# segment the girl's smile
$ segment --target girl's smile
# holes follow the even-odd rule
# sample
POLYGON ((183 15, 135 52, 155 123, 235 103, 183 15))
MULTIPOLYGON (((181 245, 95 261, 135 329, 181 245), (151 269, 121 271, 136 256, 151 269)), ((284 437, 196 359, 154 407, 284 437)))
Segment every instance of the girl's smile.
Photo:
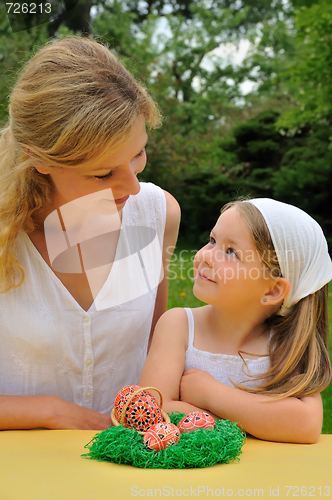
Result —
POLYGON ((198 270, 197 273, 198 278, 200 278, 200 279, 214 283, 215 283, 215 281, 211 279, 204 275, 202 271, 198 270))

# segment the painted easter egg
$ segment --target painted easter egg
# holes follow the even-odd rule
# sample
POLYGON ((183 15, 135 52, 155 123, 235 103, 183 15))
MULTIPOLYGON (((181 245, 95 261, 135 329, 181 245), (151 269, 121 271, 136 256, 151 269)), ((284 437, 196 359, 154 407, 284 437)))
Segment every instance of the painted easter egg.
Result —
POLYGON ((131 395, 137 390, 141 387, 137 385, 129 385, 124 387, 116 394, 114 405, 114 410, 117 420, 120 422, 122 410, 125 404, 128 400, 131 395))
POLYGON ((118 422, 122 424, 125 427, 133 429, 139 432, 146 432, 150 427, 159 422, 163 421, 161 409, 156 400, 150 393, 139 386, 127 386, 120 390, 115 399, 114 408, 114 412, 118 422), (130 401, 126 410, 122 422, 122 415, 125 406, 129 399, 130 401), (136 394, 133 394, 137 391, 140 391, 136 394))
POLYGON ((206 413, 197 412, 193 412, 183 417, 178 426, 180 432, 185 433, 193 431, 199 429, 215 429, 215 422, 212 416, 206 413))
POLYGON ((143 443, 151 450, 160 451, 165 449, 170 446, 179 442, 180 438, 180 432, 177 426, 171 423, 167 422, 160 422, 150 428, 145 434, 143 439, 143 443))

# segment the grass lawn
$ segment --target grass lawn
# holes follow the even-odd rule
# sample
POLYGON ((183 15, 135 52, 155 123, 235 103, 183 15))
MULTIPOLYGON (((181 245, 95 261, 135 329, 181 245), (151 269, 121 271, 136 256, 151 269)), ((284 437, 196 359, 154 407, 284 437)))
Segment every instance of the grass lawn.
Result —
MULTIPOLYGON (((176 249, 173 256, 170 266, 169 281, 169 292, 168 309, 176 307, 197 307, 204 304, 193 295, 192 291, 193 283, 192 260, 196 251, 176 249)), ((332 434, 332 381, 326 390, 322 394, 324 409, 324 420, 322 432, 326 434, 332 434)), ((330 283, 329 302, 330 341, 330 352, 332 356, 332 282, 330 283)))

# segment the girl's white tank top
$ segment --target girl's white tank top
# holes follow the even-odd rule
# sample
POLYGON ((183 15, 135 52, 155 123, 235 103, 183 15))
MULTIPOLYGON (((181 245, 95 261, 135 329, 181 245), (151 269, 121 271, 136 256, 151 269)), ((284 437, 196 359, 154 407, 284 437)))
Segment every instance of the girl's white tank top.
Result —
POLYGON ((192 368, 203 370, 208 372, 218 381, 227 385, 234 387, 231 381, 236 383, 240 383, 249 388, 255 388, 259 382, 254 382, 249 375, 256 375, 264 373, 269 369, 269 356, 261 356, 257 358, 246 358, 243 354, 244 362, 240 355, 232 355, 213 353, 202 351, 194 347, 194 318, 191 308, 185 308, 188 318, 188 326, 189 330, 188 337, 188 347, 186 351, 185 370, 192 368))

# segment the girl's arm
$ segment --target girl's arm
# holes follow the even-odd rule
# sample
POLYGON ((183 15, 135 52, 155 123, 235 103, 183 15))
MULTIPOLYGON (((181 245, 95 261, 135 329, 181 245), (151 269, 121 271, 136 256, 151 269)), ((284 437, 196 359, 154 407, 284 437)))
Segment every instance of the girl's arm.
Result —
MULTIPOLYGON (((201 411, 200 408, 179 400, 179 390, 180 382, 185 366, 185 352, 187 347, 188 329, 188 322, 186 312, 182 309, 176 308, 168 311, 160 318, 156 326, 151 346, 139 380, 139 385, 143 387, 155 387, 161 391, 163 398, 163 410, 169 413, 173 411, 178 411, 184 413, 189 413, 193 411, 201 411)), ((159 402, 159 395, 155 393, 156 398, 159 402)))
POLYGON ((0 430, 45 428, 48 429, 69 429, 92 430, 102 430, 108 428, 111 424, 111 418, 107 415, 98 412, 75 404, 56 396, 45 395, 37 396, 12 396, 0 395, 0 430))
POLYGON ((164 190, 166 201, 166 220, 163 245, 163 274, 164 276, 158 287, 153 318, 152 321, 150 334, 149 347, 151 342, 156 323, 162 314, 166 311, 168 294, 168 284, 169 266, 177 240, 181 213, 179 205, 175 198, 164 190))
POLYGON ((254 394, 222 384, 213 378, 208 372, 193 369, 185 372, 181 381, 181 399, 190 403, 207 409, 222 418, 237 422, 246 432, 258 438, 271 441, 298 443, 315 443, 320 436, 323 418, 323 408, 320 394, 301 398, 289 397, 271 402, 271 397, 264 395, 254 394))

